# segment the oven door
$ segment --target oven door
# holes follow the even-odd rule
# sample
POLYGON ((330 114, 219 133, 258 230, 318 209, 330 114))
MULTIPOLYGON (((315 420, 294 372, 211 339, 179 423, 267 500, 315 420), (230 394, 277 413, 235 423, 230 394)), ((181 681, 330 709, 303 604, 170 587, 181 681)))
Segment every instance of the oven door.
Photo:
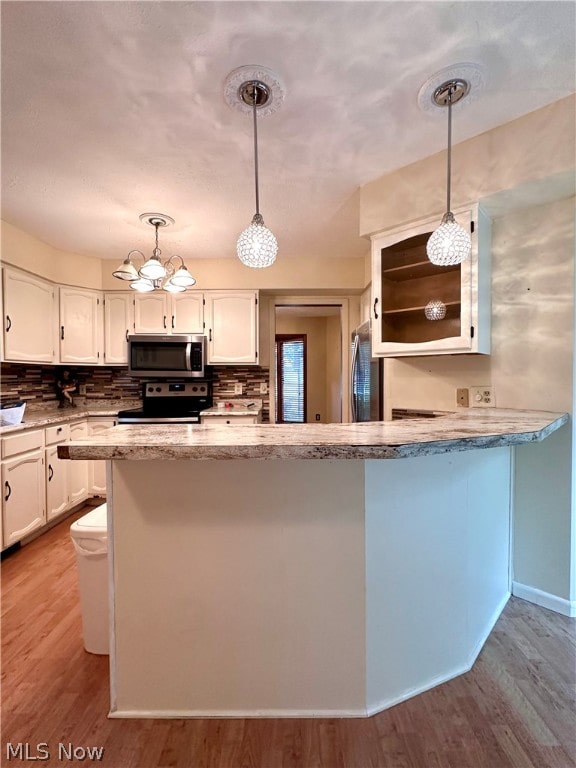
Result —
POLYGON ((203 378, 205 374, 206 352, 206 337, 201 335, 175 335, 171 336, 133 335, 128 337, 129 367, 129 373, 134 377, 154 377, 203 378))

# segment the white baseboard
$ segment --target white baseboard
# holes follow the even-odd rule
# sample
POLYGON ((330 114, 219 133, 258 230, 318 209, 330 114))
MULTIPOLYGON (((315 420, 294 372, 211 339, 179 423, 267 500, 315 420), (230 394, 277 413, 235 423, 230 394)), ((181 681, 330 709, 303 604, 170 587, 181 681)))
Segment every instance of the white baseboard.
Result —
POLYGON ((364 718, 373 713, 363 709, 343 710, 333 709, 320 710, 276 709, 269 709, 265 710, 111 710, 107 717, 111 719, 174 719, 217 718, 296 718, 300 719, 305 718, 311 719, 318 718, 364 718))
POLYGON ((543 591, 517 582, 512 582, 512 593, 514 596, 569 617, 576 617, 576 601, 571 601, 543 591))

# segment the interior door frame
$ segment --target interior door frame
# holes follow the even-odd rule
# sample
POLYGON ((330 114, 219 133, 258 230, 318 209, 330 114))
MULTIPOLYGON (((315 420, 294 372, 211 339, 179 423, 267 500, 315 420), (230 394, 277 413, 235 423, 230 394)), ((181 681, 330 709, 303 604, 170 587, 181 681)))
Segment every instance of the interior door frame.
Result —
MULTIPOLYGON (((271 310, 269 314, 270 323, 269 332, 270 343, 269 354, 269 360, 275 362, 274 348, 276 331, 276 310, 277 306, 293 305, 298 306, 317 306, 322 305, 339 307, 340 311, 341 346, 341 412, 342 423, 350 421, 350 358, 348 341, 351 333, 350 316, 350 296, 321 296, 316 295, 310 296, 297 294, 295 295, 276 295, 271 298, 271 310)), ((274 368, 271 364, 268 387, 270 399, 270 422, 274 423, 275 402, 276 398, 274 368)))

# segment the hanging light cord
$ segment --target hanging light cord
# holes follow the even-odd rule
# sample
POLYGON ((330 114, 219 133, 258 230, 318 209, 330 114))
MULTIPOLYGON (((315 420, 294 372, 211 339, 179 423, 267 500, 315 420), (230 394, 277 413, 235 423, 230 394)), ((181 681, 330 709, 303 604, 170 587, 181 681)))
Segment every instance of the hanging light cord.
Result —
POLYGON ((446 211, 450 213, 451 193, 451 145, 452 123, 452 95, 456 89, 454 85, 450 85, 448 89, 448 93, 447 97, 448 101, 448 143, 447 166, 447 204, 446 211))
POLYGON ((258 173, 258 155, 257 132, 257 91, 256 82, 253 85, 253 122, 254 144, 255 170, 255 190, 256 210, 256 214, 259 215, 259 196, 258 173))
POLYGON ((153 252, 153 256, 159 259, 161 252, 158 245, 158 233, 160 224, 158 221, 154 221, 156 222, 153 222, 155 227, 155 247, 153 252))

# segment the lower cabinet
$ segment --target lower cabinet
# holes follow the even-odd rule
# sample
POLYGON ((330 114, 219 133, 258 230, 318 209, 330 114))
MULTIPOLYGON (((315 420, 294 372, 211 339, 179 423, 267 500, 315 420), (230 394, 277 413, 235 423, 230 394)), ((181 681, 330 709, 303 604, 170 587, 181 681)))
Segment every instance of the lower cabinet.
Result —
POLYGON ((37 430, 17 434, 2 438, 2 464, 1 468, 2 490, 2 547, 8 547, 43 526, 46 520, 45 469, 44 464, 44 430, 37 430))
MULTIPOLYGON (((105 495, 106 491, 106 461, 93 460, 89 462, 89 485, 91 494, 98 495, 105 495)), ((88 422, 88 435, 91 437, 99 434, 116 425, 116 419, 90 419, 88 422)))
POLYGON ((259 423, 259 419, 256 414, 252 415, 230 416, 224 415, 214 415, 201 417, 201 423, 205 426, 228 426, 254 424, 259 423))
MULTIPOLYGON (((69 502, 70 506, 76 505, 87 498, 91 495, 89 488, 90 478, 89 466, 90 462, 88 460, 68 461, 68 476, 69 502)), ((86 420, 70 424, 69 429, 69 438, 71 441, 84 439, 88 436, 88 422, 86 420)))
POLYGON ((58 444, 66 441, 69 437, 69 424, 64 424, 45 428, 45 445, 46 501, 46 520, 50 521, 60 515, 70 506, 69 497, 68 462, 59 459, 57 454, 58 444))

